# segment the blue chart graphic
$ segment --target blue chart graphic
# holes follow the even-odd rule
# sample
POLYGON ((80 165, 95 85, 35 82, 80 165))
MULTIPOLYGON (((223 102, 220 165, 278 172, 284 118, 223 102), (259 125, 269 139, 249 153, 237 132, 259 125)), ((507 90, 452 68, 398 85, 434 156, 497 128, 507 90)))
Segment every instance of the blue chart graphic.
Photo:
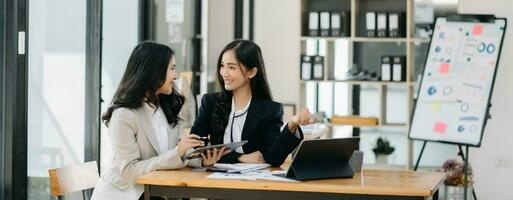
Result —
POLYGON ((431 86, 428 90, 428 95, 432 96, 432 95, 436 94, 437 91, 435 87, 433 86, 431 86))
POLYGON ((460 132, 460 133, 464 131, 465 130, 464 126, 460 125, 458 128, 458 132, 460 132))

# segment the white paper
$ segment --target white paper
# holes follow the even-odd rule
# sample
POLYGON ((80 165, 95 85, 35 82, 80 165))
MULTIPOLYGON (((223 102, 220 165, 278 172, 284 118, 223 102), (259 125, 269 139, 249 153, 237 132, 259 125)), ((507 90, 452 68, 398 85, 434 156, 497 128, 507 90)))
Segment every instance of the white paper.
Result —
POLYGON ((210 174, 212 175, 207 176, 207 178, 214 179, 233 179, 250 180, 256 180, 256 178, 248 174, 232 173, 225 173, 217 172, 215 173, 210 174))
POLYGON ((229 173, 244 173, 261 169, 270 167, 272 165, 266 164, 255 164, 241 163, 231 164, 221 163, 218 163, 214 164, 214 168, 215 167, 223 169, 227 169, 229 173))
POLYGON ((219 173, 221 172, 212 173, 211 175, 207 176, 207 178, 214 179, 225 179, 246 180, 251 180, 253 181, 258 179, 261 180, 283 181, 286 182, 299 182, 299 181, 287 178, 276 176, 273 174, 284 174, 287 172, 285 171, 277 171, 262 170, 258 171, 255 171, 242 174, 236 173, 219 173))

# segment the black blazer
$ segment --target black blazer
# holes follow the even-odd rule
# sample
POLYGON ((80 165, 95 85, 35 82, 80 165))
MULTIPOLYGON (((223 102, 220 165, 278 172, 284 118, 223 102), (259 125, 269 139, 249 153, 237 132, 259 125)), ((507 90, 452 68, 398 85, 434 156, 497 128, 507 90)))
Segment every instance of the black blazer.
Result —
MULTIPOLYGON (((298 138, 285 127, 282 132, 280 129, 283 124, 282 120, 283 112, 282 104, 275 102, 259 98, 253 97, 249 106, 241 137, 242 140, 249 140, 243 147, 245 155, 257 151, 261 152, 265 161, 273 166, 280 166, 291 152, 297 147, 303 138, 303 134, 299 127, 300 138, 298 138)), ((224 129, 215 129, 213 117, 217 103, 219 99, 219 93, 211 93, 203 96, 198 115, 190 132, 202 136, 210 136, 210 140, 213 145, 223 143, 224 129)), ((234 151, 226 155, 219 162, 226 163, 239 163, 238 159, 242 154, 234 151)), ((230 113, 230 109, 221 116, 217 116, 228 118, 230 113)), ((231 97, 228 103, 227 108, 231 108, 231 97)), ((226 122, 222 127, 228 126, 226 122)))

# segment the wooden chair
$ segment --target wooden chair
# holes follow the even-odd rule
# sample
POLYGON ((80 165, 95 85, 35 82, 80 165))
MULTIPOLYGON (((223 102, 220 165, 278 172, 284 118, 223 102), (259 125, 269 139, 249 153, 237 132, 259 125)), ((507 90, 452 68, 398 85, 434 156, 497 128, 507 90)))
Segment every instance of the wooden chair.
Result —
POLYGON ((97 163, 96 161, 92 161, 81 164, 59 168, 49 170, 49 176, 51 192, 51 195, 58 198, 58 199, 62 199, 62 195, 74 192, 81 191, 83 196, 84 200, 87 199, 86 190, 89 189, 94 188, 99 178, 97 163))

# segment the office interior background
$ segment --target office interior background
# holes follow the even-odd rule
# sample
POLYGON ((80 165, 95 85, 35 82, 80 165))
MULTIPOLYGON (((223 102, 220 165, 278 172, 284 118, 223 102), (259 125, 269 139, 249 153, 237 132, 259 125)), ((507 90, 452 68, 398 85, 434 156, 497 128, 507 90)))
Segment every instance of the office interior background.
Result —
MULTIPOLYGON (((389 123, 374 127, 335 126, 331 131, 332 137, 361 136, 360 148, 364 153, 364 166, 377 165, 372 151, 379 136, 388 139, 395 149, 384 168, 411 169, 423 143, 408 139, 407 121, 411 112, 408 95, 414 96, 417 88, 416 81, 409 85, 356 84, 340 81, 305 81, 300 79, 301 54, 305 53, 309 42, 317 42, 337 52, 343 52, 354 57, 354 62, 376 58, 388 51, 403 53, 407 42, 395 41, 382 43, 350 42, 345 39, 326 39, 304 36, 304 6, 334 2, 349 5, 354 1, 370 7, 390 4, 403 6, 410 5, 414 15, 428 4, 435 16, 456 13, 483 13, 513 19, 513 2, 499 0, 264 0, 2 0, 0 6, 1 49, 0 96, 0 199, 51 199, 48 178, 48 169, 95 160, 100 164, 100 174, 111 154, 107 129, 100 121, 100 116, 109 104, 133 48, 141 41, 150 40, 169 45, 176 51, 177 68, 179 72, 191 72, 189 101, 194 105, 195 95, 217 91, 215 64, 222 48, 234 38, 253 39, 262 49, 274 100, 296 108, 307 107, 314 113, 322 110, 328 118, 334 115, 382 116, 389 123), (386 113, 381 112, 382 105, 386 106, 386 113), (348 54, 347 49, 354 47, 354 51, 348 54), (382 98, 384 87, 387 93, 382 98)), ((511 73, 512 75, 513 32, 507 30, 492 98, 491 118, 486 127, 481 148, 470 148, 470 160, 474 174, 474 187, 480 199, 513 199, 511 184, 513 177, 513 124, 511 120, 513 96, 511 73)), ((420 164, 421 169, 436 170, 448 159, 458 157, 458 146, 439 143, 428 143, 420 164)), ((426 53, 429 41, 414 42, 416 67, 422 69, 422 60, 426 53)), ((344 70, 349 70, 352 66, 347 59, 344 70)))

